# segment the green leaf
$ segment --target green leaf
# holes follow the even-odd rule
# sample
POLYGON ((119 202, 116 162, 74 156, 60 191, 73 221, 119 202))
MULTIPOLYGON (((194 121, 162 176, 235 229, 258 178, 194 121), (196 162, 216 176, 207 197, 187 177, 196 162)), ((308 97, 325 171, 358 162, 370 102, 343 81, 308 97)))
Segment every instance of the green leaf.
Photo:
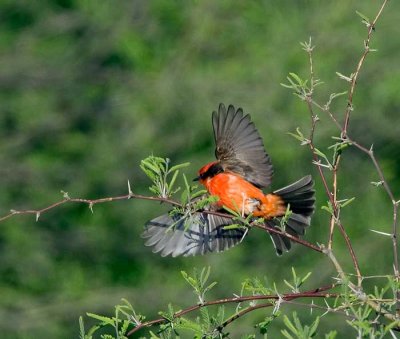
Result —
POLYGON ((187 163, 184 163, 172 166, 170 169, 170 172, 177 171, 175 170, 181 169, 185 167, 188 167, 190 164, 190 162, 185 162, 187 163))
POLYGON ((309 330, 309 336, 312 337, 315 335, 319 324, 320 319, 321 318, 317 316, 315 320, 312 324, 309 330))
POLYGON ((281 332, 286 338, 290 339, 294 339, 295 338, 286 331, 288 330, 282 330, 281 332))
POLYGON ((303 85, 303 81, 296 73, 290 72, 289 75, 296 81, 298 85, 302 86, 303 85))
POLYGON ((336 72, 336 73, 340 79, 344 80, 348 82, 352 82, 352 77, 350 77, 346 76, 339 72, 336 72))
POLYGON ((85 335, 85 330, 84 325, 83 318, 81 315, 79 318, 80 335, 80 339, 86 339, 87 337, 85 335))
POLYGON ((186 318, 180 318, 178 324, 175 324, 175 328, 189 331, 194 332, 195 335, 202 335, 203 332, 201 326, 197 323, 190 320, 186 318))
POLYGON ((355 197, 353 197, 348 199, 342 200, 340 202, 340 207, 344 207, 348 205, 354 201, 355 199, 355 197))
POLYGON ((298 140, 303 144, 307 143, 308 139, 304 137, 303 133, 301 132, 299 127, 296 128, 296 133, 294 133, 288 132, 288 134, 298 140))
POLYGON ((240 224, 230 224, 232 225, 223 226, 223 229, 226 230, 236 229, 240 228, 244 228, 244 226, 240 224))
POLYGON ((87 315, 88 316, 92 318, 100 321, 105 324, 112 325, 114 325, 114 320, 111 318, 95 314, 91 313, 86 313, 87 315))
POLYGON ((179 170, 178 170, 176 171, 175 171, 169 184, 168 183, 169 190, 173 190, 172 189, 174 185, 176 180, 179 173, 179 170))
POLYGON ((370 19, 366 16, 360 12, 356 10, 356 14, 360 17, 361 17, 363 23, 367 24, 368 26, 370 23, 370 19))

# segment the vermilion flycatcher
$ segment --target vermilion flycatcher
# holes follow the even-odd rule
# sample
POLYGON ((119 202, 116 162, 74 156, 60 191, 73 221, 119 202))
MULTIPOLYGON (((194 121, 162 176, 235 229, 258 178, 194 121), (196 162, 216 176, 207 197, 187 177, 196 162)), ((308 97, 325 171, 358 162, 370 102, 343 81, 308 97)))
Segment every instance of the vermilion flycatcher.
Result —
MULTIPOLYGON (((197 180, 205 186, 210 195, 217 196, 218 200, 213 206, 209 206, 203 210, 184 214, 164 214, 148 222, 143 237, 148 239, 145 245, 154 247, 153 252, 161 252, 162 256, 172 255, 173 257, 181 255, 188 256, 223 251, 241 242, 247 232, 246 228, 225 229, 226 226, 239 223, 231 218, 213 214, 206 211, 217 211, 226 212, 222 206, 239 212, 244 216, 250 215, 258 218, 262 217, 267 225, 271 227, 281 226, 281 221, 286 212, 288 205, 291 212, 285 223, 284 228, 287 233, 295 237, 305 234, 305 230, 309 225, 315 202, 312 176, 308 175, 292 184, 268 194, 264 194, 261 189, 268 187, 271 183, 273 169, 270 158, 264 148, 263 142, 249 116, 243 114, 242 108, 236 109, 230 104, 227 111, 224 105, 220 104, 218 112, 213 112, 212 121, 216 146, 215 153, 217 160, 209 163, 202 167, 199 171, 197 180)), ((291 248, 291 243, 288 237, 270 232, 278 256, 291 248)))

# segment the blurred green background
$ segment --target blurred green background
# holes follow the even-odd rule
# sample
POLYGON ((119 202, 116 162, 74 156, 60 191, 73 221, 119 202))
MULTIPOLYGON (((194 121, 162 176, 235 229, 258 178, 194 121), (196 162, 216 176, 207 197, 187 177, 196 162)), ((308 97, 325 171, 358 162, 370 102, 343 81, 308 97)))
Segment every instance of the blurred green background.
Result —
MULTIPOLYGON (((336 70, 349 76, 361 56, 366 30, 355 10, 373 18, 382 1, 247 1, 106 1, 84 0, 32 1, 4 0, 0 4, 0 212, 3 216, 13 209, 42 208, 62 198, 61 189, 73 197, 96 198, 126 194, 128 178, 135 193, 148 194, 148 181, 139 168, 140 160, 151 154, 169 158, 175 163, 191 161, 187 176, 194 177, 199 166, 213 159, 211 112, 222 102, 242 107, 251 114, 275 165, 274 190, 311 172, 316 178, 318 208, 306 237, 308 241, 324 243, 327 239, 329 215, 319 208, 327 202, 308 149, 287 134, 299 127, 307 134, 310 126, 309 115, 304 104, 280 85, 291 71, 307 78, 309 69, 307 56, 298 43, 312 36, 315 46, 315 73, 325 84, 318 88, 315 99, 324 104, 331 93, 345 91, 349 85, 336 77, 336 70)), ((85 205, 68 204, 42 215, 37 223, 34 216, 16 216, 0 224, 0 331, 2 338, 70 338, 78 336, 78 317, 88 312, 112 315, 114 305, 126 298, 142 313, 152 319, 171 302, 181 308, 196 303, 194 295, 181 277, 180 271, 210 265, 212 270, 211 279, 219 281, 209 298, 229 297, 240 291, 242 281, 247 277, 265 277, 287 291, 280 281, 290 278, 292 265, 301 274, 314 271, 305 288, 317 287, 331 282, 334 270, 324 256, 297 245, 291 252, 278 259, 267 234, 255 229, 241 245, 227 252, 195 258, 161 258, 144 245, 140 235, 147 220, 165 211, 167 207, 147 201, 129 200, 95 206, 93 215, 85 205)), ((392 0, 386 8, 374 34, 372 45, 378 52, 369 55, 358 82, 351 121, 350 136, 367 146, 373 144, 386 176, 397 197, 400 193, 400 133, 399 2, 392 0)), ((368 183, 379 180, 369 159, 352 148, 345 151, 339 177, 339 198, 357 197, 352 205, 342 211, 342 218, 352 240, 364 274, 389 274, 393 271, 391 239, 372 233, 369 229, 391 232, 391 204, 383 190, 368 183)), ((317 145, 323 152, 332 142, 331 135, 339 135, 328 117, 319 112, 320 119, 315 136, 317 145)), ((261 309, 228 326, 234 338, 253 331, 253 325, 271 311, 261 309)), ((321 330, 337 329, 340 334, 352 333, 340 315, 322 318, 321 330)), ((351 271, 352 266, 340 236, 336 234, 335 249, 346 270, 351 271)), ((343 96, 334 103, 332 110, 341 118, 347 102, 343 96)), ((272 337, 279 336, 281 323, 278 319, 272 330, 272 337)), ((296 307, 305 322, 311 319, 306 309, 296 307)))

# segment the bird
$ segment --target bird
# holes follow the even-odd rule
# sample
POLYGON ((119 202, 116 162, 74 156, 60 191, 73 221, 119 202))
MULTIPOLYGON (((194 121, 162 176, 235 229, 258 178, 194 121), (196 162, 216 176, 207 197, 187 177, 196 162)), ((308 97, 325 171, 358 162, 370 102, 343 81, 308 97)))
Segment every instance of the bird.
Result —
MULTIPOLYGON (((196 178, 207 190, 207 194, 216 197, 216 201, 207 205, 200 210, 188 213, 168 212, 147 222, 142 237, 147 239, 145 245, 153 247, 153 252, 172 257, 202 255, 213 252, 222 252, 242 242, 248 232, 247 226, 237 227, 238 220, 229 215, 227 211, 234 211, 251 220, 262 220, 267 226, 281 230, 294 237, 299 238, 311 224, 311 217, 315 208, 315 196, 314 183, 311 175, 307 175, 295 182, 277 190, 267 193, 263 191, 271 185, 273 170, 271 159, 265 149, 263 141, 249 114, 245 114, 242 109, 229 105, 227 109, 224 104, 220 104, 218 110, 212 112, 212 121, 215 143, 215 160, 201 167, 196 178)), ((291 240, 283 234, 269 233, 278 256, 291 249, 291 240)))

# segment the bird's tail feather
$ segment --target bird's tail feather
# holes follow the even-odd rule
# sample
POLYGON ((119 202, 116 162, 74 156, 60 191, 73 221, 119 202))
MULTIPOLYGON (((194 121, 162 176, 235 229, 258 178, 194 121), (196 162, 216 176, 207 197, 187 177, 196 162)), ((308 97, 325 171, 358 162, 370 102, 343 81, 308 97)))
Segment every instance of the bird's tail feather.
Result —
MULTIPOLYGON (((292 236, 297 237, 304 235, 306 228, 310 226, 311 216, 314 212, 315 198, 314 183, 310 174, 293 183, 274 192, 273 193, 281 197, 285 204, 289 206, 291 212, 284 224, 285 231, 292 236)), ((270 234, 278 255, 281 255, 284 251, 288 251, 291 247, 291 243, 288 237, 271 232, 270 234)), ((276 228, 281 225, 283 217, 277 217, 266 221, 266 224, 270 227, 276 228)))

